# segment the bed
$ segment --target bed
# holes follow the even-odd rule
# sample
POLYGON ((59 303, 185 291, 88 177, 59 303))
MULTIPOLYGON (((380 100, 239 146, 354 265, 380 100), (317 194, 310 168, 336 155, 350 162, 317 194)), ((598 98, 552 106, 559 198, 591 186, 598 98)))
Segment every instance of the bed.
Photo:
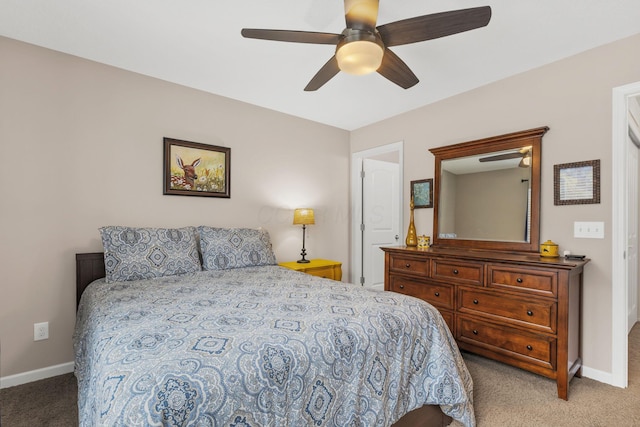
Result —
MULTIPOLYGON (((126 266, 128 280, 113 280, 114 259, 103 232, 104 253, 76 254, 78 311, 74 335, 75 369, 79 393, 78 404, 80 426, 284 426, 446 426, 454 419, 466 426, 475 426, 472 398, 473 383, 449 330, 437 310, 421 300, 389 292, 368 290, 359 286, 316 277, 277 266, 270 255, 266 262, 254 262, 261 257, 249 256, 249 265, 229 264, 229 259, 216 261, 221 268, 204 268, 207 249, 198 250, 203 269, 185 272, 185 263, 176 263, 178 274, 163 274, 158 277, 142 277, 146 268, 126 266)), ((200 236, 201 249, 207 242, 200 236)))

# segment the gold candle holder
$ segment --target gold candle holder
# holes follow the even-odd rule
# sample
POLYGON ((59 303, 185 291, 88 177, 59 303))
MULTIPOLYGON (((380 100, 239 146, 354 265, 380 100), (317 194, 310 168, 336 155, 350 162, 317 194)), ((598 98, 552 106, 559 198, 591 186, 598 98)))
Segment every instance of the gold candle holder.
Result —
POLYGON ((421 249, 425 249, 429 247, 430 245, 430 236, 425 235, 421 235, 417 237, 418 239, 417 247, 421 249))

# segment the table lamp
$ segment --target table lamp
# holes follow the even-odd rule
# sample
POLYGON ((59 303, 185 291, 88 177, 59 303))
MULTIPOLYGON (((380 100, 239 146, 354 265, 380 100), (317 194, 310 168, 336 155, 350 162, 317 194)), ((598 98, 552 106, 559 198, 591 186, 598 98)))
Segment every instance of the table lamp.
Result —
POLYGON ((302 244, 301 259, 296 262, 301 263, 309 263, 310 261, 305 258, 306 254, 305 243, 305 238, 306 226, 311 224, 315 224, 314 213, 313 209, 307 208, 298 208, 294 210, 293 225, 302 225, 303 237, 302 244))

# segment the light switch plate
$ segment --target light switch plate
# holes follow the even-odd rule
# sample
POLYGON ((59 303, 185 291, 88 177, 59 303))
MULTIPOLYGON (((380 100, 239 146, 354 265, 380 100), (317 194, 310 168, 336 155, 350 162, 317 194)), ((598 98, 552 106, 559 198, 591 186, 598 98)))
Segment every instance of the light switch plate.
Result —
POLYGON ((589 238, 604 239, 604 222, 600 221, 594 222, 574 222, 574 238, 589 238))

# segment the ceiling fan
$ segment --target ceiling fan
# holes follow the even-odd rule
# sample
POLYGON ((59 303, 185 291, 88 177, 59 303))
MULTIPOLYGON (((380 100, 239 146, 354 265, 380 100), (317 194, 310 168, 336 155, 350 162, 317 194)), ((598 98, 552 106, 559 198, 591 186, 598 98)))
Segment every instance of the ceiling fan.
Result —
POLYGON ((529 167, 531 164, 531 146, 525 147, 517 151, 495 155, 481 158, 477 159, 481 162, 488 162, 506 160, 521 158, 519 165, 519 167, 529 167))
POLYGON ((241 34, 246 38, 303 43, 336 45, 336 53, 317 73, 305 87, 304 91, 314 91, 320 88, 340 71, 358 75, 371 73, 375 71, 406 90, 420 81, 410 69, 389 47, 404 45, 434 39, 459 33, 486 26, 491 19, 491 8, 487 6, 443 12, 416 17, 376 26, 379 0, 344 0, 346 27, 340 34, 318 32, 243 28, 241 34))

